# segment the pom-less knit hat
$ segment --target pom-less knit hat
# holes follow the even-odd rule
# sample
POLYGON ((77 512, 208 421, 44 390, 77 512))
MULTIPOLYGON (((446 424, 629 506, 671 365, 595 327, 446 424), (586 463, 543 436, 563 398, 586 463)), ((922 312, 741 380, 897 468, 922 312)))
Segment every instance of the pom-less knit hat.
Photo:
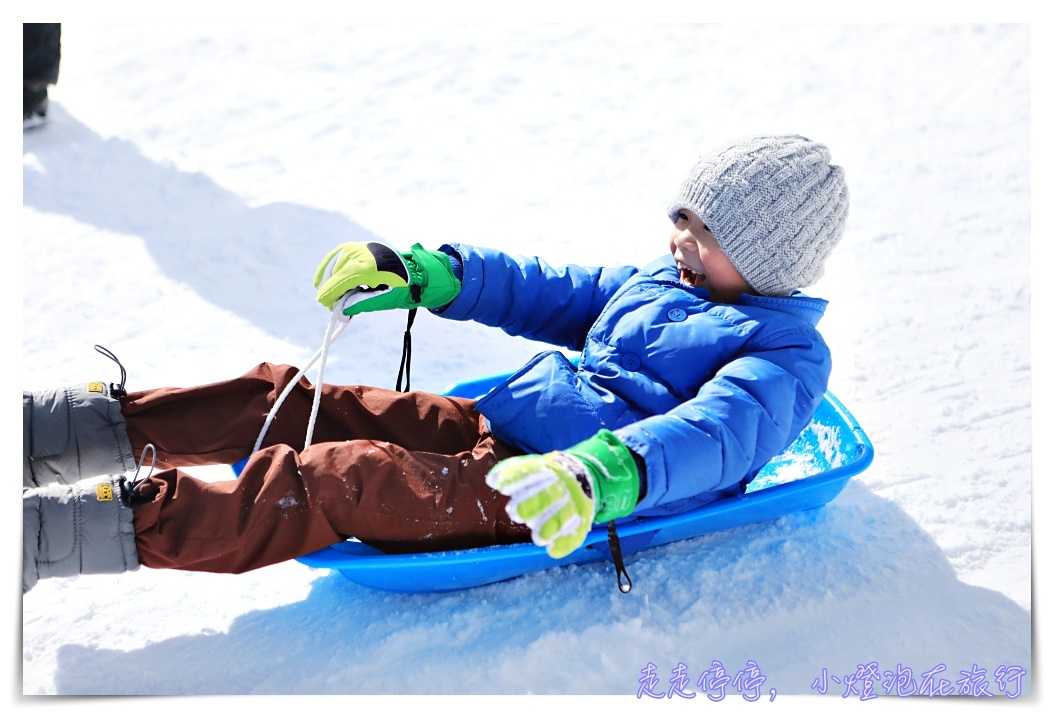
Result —
POLYGON ((829 148, 799 135, 774 135, 743 138, 699 160, 687 177, 667 210, 673 222, 681 209, 689 209, 707 225, 730 260, 755 291, 765 296, 787 296, 794 290, 814 284, 822 277, 826 258, 842 236, 850 201, 842 167, 831 165, 829 148))

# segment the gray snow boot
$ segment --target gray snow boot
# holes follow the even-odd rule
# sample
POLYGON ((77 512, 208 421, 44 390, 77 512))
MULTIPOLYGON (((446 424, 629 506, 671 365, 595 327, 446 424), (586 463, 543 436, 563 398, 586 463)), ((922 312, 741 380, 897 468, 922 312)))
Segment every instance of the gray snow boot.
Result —
POLYGON ((82 385, 35 392, 23 392, 24 488, 34 488, 57 482, 71 484, 83 478, 123 473, 135 469, 135 462, 118 396, 122 389, 98 381, 82 385))
POLYGON ((136 549, 132 510, 125 502, 122 476, 112 476, 79 481, 72 485, 52 484, 37 488, 23 488, 23 594, 32 589, 41 578, 62 577, 91 574, 111 574, 134 570, 140 566, 136 549))

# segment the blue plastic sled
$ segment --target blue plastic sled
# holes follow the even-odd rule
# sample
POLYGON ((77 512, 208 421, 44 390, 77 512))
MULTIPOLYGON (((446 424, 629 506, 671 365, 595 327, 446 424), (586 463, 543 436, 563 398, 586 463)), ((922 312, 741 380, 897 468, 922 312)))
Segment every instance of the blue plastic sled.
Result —
MULTIPOLYGON (((844 405, 828 392, 812 421, 788 450, 768 463, 742 495, 718 501, 676 516, 628 519, 617 525, 623 557, 654 547, 708 533, 774 519, 787 514, 819 507, 834 499, 851 477, 865 470, 872 462, 874 452, 870 440, 844 405)), ((297 559, 310 567, 335 569, 355 583, 380 590, 401 593, 447 592, 480 586, 555 567, 611 559, 606 528, 593 528, 582 547, 561 560, 551 559, 542 548, 529 543, 453 551, 389 555, 350 539, 297 559)), ((470 398, 480 397, 509 375, 497 375, 453 385, 446 394, 470 398)))

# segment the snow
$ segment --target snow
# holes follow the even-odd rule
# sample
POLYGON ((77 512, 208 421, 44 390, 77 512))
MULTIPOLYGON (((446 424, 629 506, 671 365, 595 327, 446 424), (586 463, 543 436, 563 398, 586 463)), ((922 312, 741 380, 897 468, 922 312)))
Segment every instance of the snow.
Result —
MULTIPOLYGON (((552 263, 645 263, 667 250, 666 200, 697 156, 723 140, 756 132, 798 132, 827 143, 851 184, 852 207, 846 236, 812 293, 832 301, 820 326, 836 358, 831 386, 876 445, 875 463, 822 510, 680 542, 639 555, 628 564, 635 589, 621 596, 609 564, 554 570, 462 593, 399 596, 360 587, 336 574, 291 562, 236 577, 155 570, 44 581, 22 599, 22 692, 26 694, 445 694, 618 694, 621 709, 708 710, 696 680, 718 660, 731 677, 754 661, 778 704, 818 694, 812 683, 875 662, 880 672, 911 668, 915 678, 943 663, 952 686, 977 665, 994 694, 999 666, 1024 667, 1023 693, 1034 690, 1032 516, 1032 28, 1027 25, 903 24, 899 25, 415 24, 230 20, 221 12, 213 22, 72 20, 63 27, 63 63, 47 126, 23 134, 22 271, 22 388, 118 379, 115 365, 91 349, 101 343, 121 357, 133 388, 201 383, 236 376, 260 361, 299 364, 318 349, 329 316, 314 303, 310 278, 318 261, 338 242, 376 237, 397 247, 460 240, 542 256, 552 263), (649 662, 664 694, 682 662, 697 700, 636 698, 649 662)), ((489 329, 420 315, 414 329, 414 388, 441 391, 456 380, 517 368, 540 347, 489 329)), ((374 314, 355 319, 329 355, 327 381, 395 386, 405 315, 374 314)), ((820 706, 842 710, 863 702, 833 680, 820 706)), ((721 707, 748 705, 730 685, 721 707)))

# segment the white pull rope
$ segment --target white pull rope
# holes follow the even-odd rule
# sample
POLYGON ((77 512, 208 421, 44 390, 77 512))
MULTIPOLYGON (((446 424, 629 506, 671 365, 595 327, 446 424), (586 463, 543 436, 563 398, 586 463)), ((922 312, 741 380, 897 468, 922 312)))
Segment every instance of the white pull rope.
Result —
POLYGON ((260 448, 265 436, 271 425, 275 416, 287 397, 306 373, 321 357, 323 361, 320 366, 316 382, 314 399, 306 437, 305 449, 310 445, 320 400, 325 362, 329 347, 344 330, 349 322, 342 322, 339 307, 334 312, 327 327, 322 346, 293 378, 282 391, 269 413, 254 446, 252 453, 256 453, 260 448), (334 329, 335 324, 339 325, 334 329))
POLYGON ((329 348, 332 343, 343 330, 346 324, 338 321, 343 317, 339 311, 334 311, 331 316, 321 348, 321 360, 316 381, 314 397, 305 440, 305 449, 311 445, 315 423, 319 407, 322 390, 324 372, 329 348))

